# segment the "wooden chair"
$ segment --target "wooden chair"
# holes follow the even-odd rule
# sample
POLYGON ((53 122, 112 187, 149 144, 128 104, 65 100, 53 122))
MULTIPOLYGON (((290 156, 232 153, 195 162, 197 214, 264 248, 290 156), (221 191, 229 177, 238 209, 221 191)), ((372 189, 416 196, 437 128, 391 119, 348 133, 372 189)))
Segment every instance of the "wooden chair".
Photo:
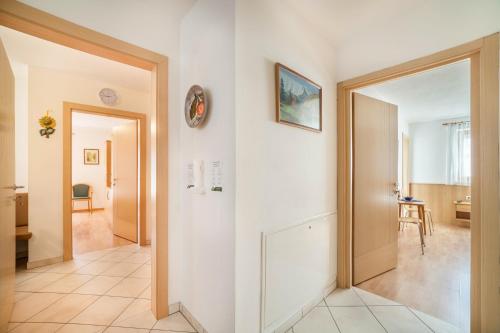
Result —
POLYGON ((424 255, 425 239, 424 241, 423 230, 423 223, 422 219, 415 217, 404 216, 399 218, 399 229, 402 230, 401 224, 403 224, 403 229, 406 224, 410 223, 411 224, 416 224, 418 227, 420 238, 421 247, 422 255, 424 255))
MULTIPOLYGON (((434 230, 434 225, 432 217, 432 213, 430 208, 425 208, 424 212, 426 215, 426 221, 429 227, 430 234, 432 237, 432 233, 434 230)), ((417 208, 411 207, 407 207, 406 210, 407 216, 412 216, 413 213, 417 213, 418 215, 418 211, 417 208)))
POLYGON ((72 208, 74 212, 74 205, 75 201, 87 201, 88 210, 92 215, 93 209, 92 195, 93 193, 92 188, 90 185, 84 184, 73 184, 72 208))

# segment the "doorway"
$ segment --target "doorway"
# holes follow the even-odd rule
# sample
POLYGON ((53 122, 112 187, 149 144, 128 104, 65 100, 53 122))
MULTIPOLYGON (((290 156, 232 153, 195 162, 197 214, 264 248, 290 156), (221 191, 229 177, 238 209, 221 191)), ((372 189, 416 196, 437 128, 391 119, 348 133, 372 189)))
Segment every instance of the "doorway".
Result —
POLYGON ((425 313, 465 331, 469 328, 470 304, 470 243, 471 180, 470 83, 470 61, 462 60, 411 75, 356 89, 353 98, 354 129, 354 165, 353 284, 357 287, 425 313))
MULTIPOLYGON (((156 318, 162 318, 168 316, 168 274, 168 206, 167 202, 168 154, 168 130, 167 126, 168 112, 167 88, 168 78, 168 62, 167 57, 77 25, 16 1, 0 2, 0 25, 52 42, 101 57, 150 71, 153 76, 154 106, 155 112, 154 117, 155 121, 151 133, 151 142, 157 142, 148 154, 156 165, 151 167, 152 175, 150 181, 151 187, 155 189, 150 207, 155 212, 148 215, 152 217, 152 227, 151 290, 151 308, 156 318), (156 201, 163 204, 156 205, 156 201)), ((12 297, 14 268, 9 266, 2 278, 2 283, 6 282, 7 295, 2 304, 2 308, 10 309, 12 305, 10 301, 12 297)), ((65 221, 71 218, 71 185, 63 189, 65 198, 61 204, 65 221)), ((65 162, 62 176, 71 183, 70 170, 71 165, 65 162)), ((71 248, 66 241, 64 245, 64 260, 71 260, 71 248)), ((70 223, 64 223, 63 233, 71 237, 70 223)), ((7 235, 11 237, 15 231, 13 227, 7 235)), ((1 325, 5 324, 3 315, 1 325)), ((16 221, 11 221, 13 226, 16 221)))
POLYGON ((90 113, 72 109, 71 135, 72 173, 72 234, 73 256, 88 252, 139 243, 139 221, 141 215, 139 211, 141 196, 139 195, 140 181, 139 172, 145 173, 145 168, 140 168, 139 156, 145 145, 140 140, 139 128, 142 117, 134 119, 113 116, 113 110, 106 110, 106 115, 90 113))
POLYGON ((471 331, 493 330, 500 325, 498 315, 494 309, 498 309, 500 300, 497 291, 497 283, 500 275, 497 256, 489 253, 498 253, 497 235, 499 230, 497 205, 498 193, 498 174, 490 170, 498 170, 498 82, 499 48, 498 33, 460 46, 363 76, 338 83, 338 197, 338 266, 337 285, 342 288, 350 288, 352 284, 352 241, 353 207, 352 114, 352 105, 351 98, 353 90, 373 84, 401 77, 465 59, 470 59, 471 63, 472 175, 472 205, 476 208, 471 213, 471 254, 471 331))

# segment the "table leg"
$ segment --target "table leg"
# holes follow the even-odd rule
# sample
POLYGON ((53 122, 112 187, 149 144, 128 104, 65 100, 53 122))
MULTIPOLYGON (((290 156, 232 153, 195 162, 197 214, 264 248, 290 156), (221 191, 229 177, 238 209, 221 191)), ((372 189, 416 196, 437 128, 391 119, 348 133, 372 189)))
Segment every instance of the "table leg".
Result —
POLYGON ((418 206, 419 218, 422 220, 423 226, 424 235, 426 235, 426 227, 425 214, 425 210, 424 205, 420 205, 418 206))

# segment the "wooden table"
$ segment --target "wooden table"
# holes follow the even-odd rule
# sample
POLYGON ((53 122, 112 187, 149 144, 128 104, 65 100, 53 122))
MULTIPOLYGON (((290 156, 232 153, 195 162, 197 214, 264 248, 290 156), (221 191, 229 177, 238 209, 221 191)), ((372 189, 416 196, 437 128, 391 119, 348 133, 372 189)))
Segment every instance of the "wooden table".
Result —
POLYGON ((418 218, 422 220, 423 224, 424 235, 426 235, 426 230, 425 209, 425 202, 423 201, 412 201, 398 200, 399 208, 399 217, 401 217, 402 209, 403 206, 416 206, 418 211, 418 218))

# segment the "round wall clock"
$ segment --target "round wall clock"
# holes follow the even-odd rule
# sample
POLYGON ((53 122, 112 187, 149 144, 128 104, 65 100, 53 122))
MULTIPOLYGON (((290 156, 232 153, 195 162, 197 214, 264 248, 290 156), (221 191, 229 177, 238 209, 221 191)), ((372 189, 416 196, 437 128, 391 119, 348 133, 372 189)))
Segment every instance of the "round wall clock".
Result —
POLYGON ((112 89, 108 88, 104 88, 99 92, 99 96, 102 102, 107 105, 115 105, 117 101, 117 96, 116 92, 112 89))
POLYGON ((196 127, 203 123, 204 120, 208 111, 206 94, 202 87, 198 85, 193 85, 189 90, 186 96, 185 103, 185 119, 188 126, 192 128, 196 127))

